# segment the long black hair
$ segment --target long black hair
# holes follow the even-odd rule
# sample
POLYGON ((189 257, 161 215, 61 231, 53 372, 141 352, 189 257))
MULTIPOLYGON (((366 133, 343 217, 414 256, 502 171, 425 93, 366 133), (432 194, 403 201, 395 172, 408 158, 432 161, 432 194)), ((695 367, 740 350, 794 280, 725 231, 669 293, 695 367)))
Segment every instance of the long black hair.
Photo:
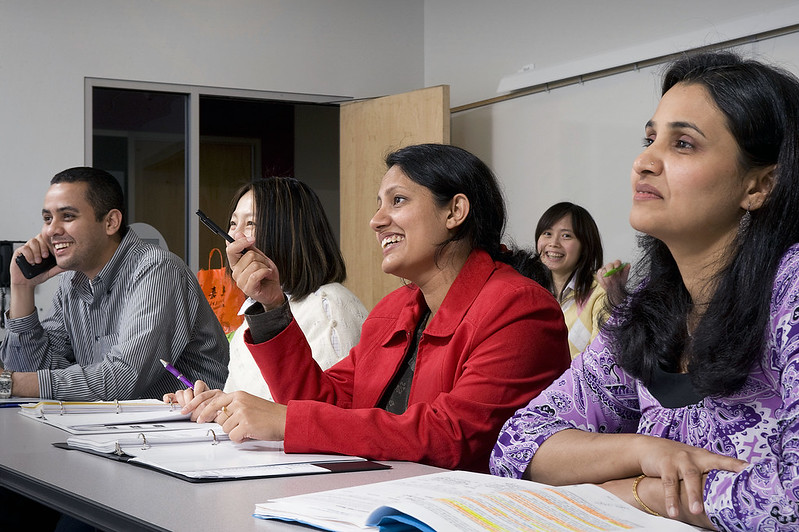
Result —
MULTIPOLYGON (((538 239, 544 231, 553 227, 559 220, 568 215, 571 219, 575 238, 580 242, 581 252, 577 264, 569 279, 574 279, 574 292, 576 303, 581 307, 590 296, 595 273, 603 264, 603 252, 600 233, 594 219, 586 209, 570 202, 561 202, 551 206, 543 213, 536 226, 534 241, 537 249, 538 239)), ((550 275, 549 286, 545 285, 560 302, 561 294, 556 294, 554 283, 550 275)))
POLYGON ((644 256, 636 269, 643 280, 642 288, 627 296, 627 300, 615 309, 615 318, 608 325, 618 363, 627 371, 649 385, 655 364, 668 371, 677 371, 683 353, 688 353, 688 369, 694 388, 703 395, 722 396, 735 392, 743 385, 755 360, 759 359, 766 346, 772 287, 777 267, 785 251, 799 239, 799 80, 792 74, 754 60, 746 60, 731 52, 712 52, 687 56, 672 64, 665 75, 662 86, 663 95, 676 84, 700 85, 706 89, 716 107, 722 112, 739 148, 739 164, 742 170, 775 168, 772 188, 763 205, 750 213, 751 221, 729 248, 724 267, 712 281, 715 291, 691 338, 688 333, 686 321, 692 302, 672 255, 663 242, 646 235, 639 237, 644 256))

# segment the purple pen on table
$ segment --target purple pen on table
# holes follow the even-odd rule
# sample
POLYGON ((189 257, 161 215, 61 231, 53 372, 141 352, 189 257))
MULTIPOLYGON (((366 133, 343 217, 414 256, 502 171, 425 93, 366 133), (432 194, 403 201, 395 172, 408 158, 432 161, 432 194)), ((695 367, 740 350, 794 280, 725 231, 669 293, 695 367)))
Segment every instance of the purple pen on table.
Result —
POLYGON ((190 380, 187 378, 169 363, 162 359, 160 361, 166 369, 176 377, 184 384, 190 389, 194 389, 194 387, 190 380))

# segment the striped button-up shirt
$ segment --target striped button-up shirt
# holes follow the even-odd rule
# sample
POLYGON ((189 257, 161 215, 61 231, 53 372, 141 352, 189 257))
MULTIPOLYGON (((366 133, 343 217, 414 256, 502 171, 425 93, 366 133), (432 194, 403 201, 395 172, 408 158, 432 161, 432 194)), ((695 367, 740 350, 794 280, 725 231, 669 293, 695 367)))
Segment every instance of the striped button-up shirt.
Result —
POLYGON ((228 343, 222 328, 200 289, 196 277, 179 257, 138 238, 133 231, 128 231, 111 259, 93 280, 88 279, 82 272, 70 271, 63 273, 49 314, 40 322, 37 311, 28 316, 7 320, 8 333, 0 351, 4 366, 12 371, 37 371, 40 397, 62 400, 105 400, 143 398, 157 398, 182 386, 178 380, 164 369, 159 359, 168 361, 191 380, 202 379, 213 388, 222 388, 227 375, 228 343))

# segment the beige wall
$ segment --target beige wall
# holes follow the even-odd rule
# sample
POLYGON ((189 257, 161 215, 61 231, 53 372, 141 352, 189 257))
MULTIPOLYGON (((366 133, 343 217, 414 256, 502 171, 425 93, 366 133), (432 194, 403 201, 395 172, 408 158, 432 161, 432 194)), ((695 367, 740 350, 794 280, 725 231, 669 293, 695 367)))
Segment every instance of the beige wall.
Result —
MULTIPOLYGON (((628 222, 630 203, 629 178, 632 161, 642 148, 643 124, 650 118, 657 103, 660 66, 617 75, 452 115, 452 143, 473 151, 493 168, 504 185, 509 214, 508 234, 520 244, 532 245, 534 227, 544 210, 558 201, 572 201, 586 207, 595 217, 603 237, 606 259, 632 259, 636 251, 635 235, 628 222)), ((673 52, 725 38, 725 33, 739 27, 754 32, 768 23, 799 24, 799 8, 794 0, 701 0, 676 0, 669 2, 614 0, 603 1, 569 0, 554 2, 451 0, 425 0, 425 84, 450 83, 453 107, 497 96, 496 89, 501 78, 533 62, 537 71, 628 49, 644 49, 659 40, 673 46, 673 52)), ((799 74, 799 33, 744 46, 743 51, 777 62, 799 74)))
MULTIPOLYGON (((41 229, 41 204, 49 178, 59 170, 84 163, 84 78, 89 77, 360 97, 384 95, 423 87, 423 0, 359 0, 178 0, 160 1, 138 0, 0 0, 0 239, 26 240, 41 229)), ((36 304, 46 306, 53 288, 42 286, 36 304)))
MULTIPOLYGON (((437 84, 449 84, 453 107, 494 96, 500 78, 532 62, 540 69, 592 55, 706 28, 709 34, 729 20, 752 17, 792 5, 794 0, 676 0, 669 2, 566 0, 555 2, 460 0, 187 0, 154 1, 106 0, 0 0, 0 239, 27 239, 40 228, 39 213, 47 179, 60 169, 83 163, 84 77, 93 77, 364 97, 396 93, 437 84)), ((497 171, 509 199, 510 235, 526 244, 533 224, 547 205, 568 198, 584 204, 597 217, 611 256, 629 256, 635 244, 627 222, 629 166, 640 145, 641 127, 656 105, 655 71, 640 71, 637 76, 625 75, 452 116, 452 142, 475 152, 497 171)), ((755 51, 777 59, 795 72, 799 50, 795 37, 755 45, 755 51)))

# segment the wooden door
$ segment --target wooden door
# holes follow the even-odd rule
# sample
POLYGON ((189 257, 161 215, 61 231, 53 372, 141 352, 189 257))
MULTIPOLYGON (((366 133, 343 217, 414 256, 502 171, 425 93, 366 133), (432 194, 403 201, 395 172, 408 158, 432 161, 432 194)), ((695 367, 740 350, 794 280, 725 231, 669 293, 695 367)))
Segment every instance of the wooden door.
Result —
POLYGON ((376 199, 380 181, 386 170, 384 160, 388 153, 404 146, 422 143, 450 143, 449 86, 437 86, 405 93, 342 105, 340 116, 340 162, 341 248, 348 271, 346 286, 355 293, 370 311, 383 296, 401 285, 402 280, 381 271, 382 255, 374 233, 368 224, 376 209, 376 199))

